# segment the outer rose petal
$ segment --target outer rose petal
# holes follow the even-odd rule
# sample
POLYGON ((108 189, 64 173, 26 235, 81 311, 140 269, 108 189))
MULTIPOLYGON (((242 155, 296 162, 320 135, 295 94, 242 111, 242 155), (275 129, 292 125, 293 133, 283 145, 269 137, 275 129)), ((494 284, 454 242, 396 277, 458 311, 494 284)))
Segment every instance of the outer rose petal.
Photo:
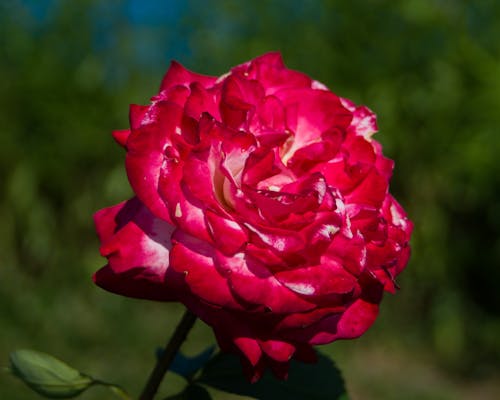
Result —
POLYGON ((128 201, 100 211, 95 214, 96 227, 102 243, 101 254, 108 258, 108 264, 94 275, 95 283, 107 290, 132 297, 147 298, 163 301, 172 301, 178 299, 178 292, 183 289, 182 276, 178 274, 169 267, 169 254, 171 247, 170 237, 174 229, 171 225, 154 217, 136 197, 128 201))
POLYGON ((379 306, 378 304, 368 302, 362 299, 357 299, 342 315, 329 317, 323 320, 314 327, 316 333, 309 339, 309 343, 316 345, 329 343, 335 340, 342 339, 350 339, 359 337, 374 323, 378 314, 379 306))
POLYGON ((163 219, 169 221, 170 219, 167 207, 158 192, 161 170, 167 160, 166 154, 164 152, 167 146, 171 141, 169 136, 173 134, 180 125, 182 114, 182 109, 174 103, 164 102, 155 106, 156 108, 151 110, 151 123, 147 124, 132 132, 127 141, 127 146, 128 150, 127 154, 126 163, 127 172, 132 189, 141 200, 154 214, 163 219), (156 114, 161 114, 161 119, 156 118, 156 114))
POLYGON ((349 130, 358 135, 362 136, 367 139, 371 138, 372 135, 378 131, 378 128, 375 115, 369 108, 364 106, 358 107, 352 102, 349 99, 341 98, 342 105, 348 109, 353 112, 353 119, 349 128, 349 130))
POLYGON ((160 90, 165 90, 174 85, 188 85, 194 82, 199 82, 202 86, 206 87, 210 86, 215 83, 217 78, 205 75, 195 73, 183 67, 182 65, 175 61, 172 61, 170 67, 167 72, 161 83, 160 90))
POLYGON ((374 303, 361 298, 356 300, 342 312, 332 314, 310 325, 304 327, 300 326, 290 330, 286 330, 282 332, 283 337, 300 342, 306 342, 313 345, 327 344, 339 339, 352 339, 360 336, 374 323, 378 313, 379 307, 378 303, 374 303))
POLYGON ((250 79, 254 79, 260 82, 264 87, 266 91, 266 95, 270 95, 280 90, 288 88, 310 88, 312 84, 312 80, 306 75, 299 72, 287 69, 284 64, 280 53, 275 52, 271 52, 258 57, 251 61, 231 69, 233 73, 245 75, 250 79))
POLYGON ((295 346, 289 343, 283 341, 273 340, 267 340, 260 343, 262 349, 269 357, 278 362, 289 362, 296 350, 295 346))
POLYGON ((121 145, 122 147, 126 147, 126 142, 131 132, 127 129, 128 130, 114 130, 112 134, 117 143, 121 145))
POLYGON ((234 339, 234 343, 250 362, 254 367, 257 365, 261 358, 262 354, 262 350, 257 340, 251 338, 245 337, 238 337, 234 339))

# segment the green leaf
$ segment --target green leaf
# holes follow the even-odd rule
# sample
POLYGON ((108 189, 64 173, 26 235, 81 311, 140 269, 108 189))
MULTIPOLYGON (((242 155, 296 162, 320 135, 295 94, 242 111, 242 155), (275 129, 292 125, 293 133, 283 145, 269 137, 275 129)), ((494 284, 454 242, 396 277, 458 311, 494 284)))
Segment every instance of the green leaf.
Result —
POLYGON ((10 354, 10 371, 19 378, 40 395, 51 398, 70 398, 75 397, 95 383, 92 378, 80 372, 54 357, 48 354, 30 350, 18 350, 10 354))
POLYGON ((318 353, 318 364, 306 364, 292 361, 290 366, 289 377, 287 381, 281 381, 266 373, 256 384, 250 384, 243 376, 241 366, 237 357, 231 354, 219 353, 207 364, 198 381, 214 388, 239 395, 248 396, 261 400, 285 399, 290 400, 348 400, 343 379, 340 372, 331 359, 324 355, 318 353))
POLYGON ((164 399, 165 400, 212 400, 212 398, 207 390, 203 387, 199 385, 195 384, 189 384, 182 392, 164 399))
POLYGON ((184 399, 187 400, 211 400, 212 398, 206 389, 200 385, 192 384, 187 387, 185 391, 185 395, 184 399))

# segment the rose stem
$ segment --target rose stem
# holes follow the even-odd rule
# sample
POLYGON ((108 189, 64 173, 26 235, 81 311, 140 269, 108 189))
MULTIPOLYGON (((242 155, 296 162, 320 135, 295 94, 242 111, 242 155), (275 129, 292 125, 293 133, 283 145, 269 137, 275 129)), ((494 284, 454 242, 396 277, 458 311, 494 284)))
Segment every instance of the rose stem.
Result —
POLYGON ((170 365, 182 344, 186 338, 188 333, 194 324, 197 318, 195 314, 188 310, 186 310, 172 337, 170 339, 152 371, 139 399, 140 400, 152 400, 154 397, 170 365))

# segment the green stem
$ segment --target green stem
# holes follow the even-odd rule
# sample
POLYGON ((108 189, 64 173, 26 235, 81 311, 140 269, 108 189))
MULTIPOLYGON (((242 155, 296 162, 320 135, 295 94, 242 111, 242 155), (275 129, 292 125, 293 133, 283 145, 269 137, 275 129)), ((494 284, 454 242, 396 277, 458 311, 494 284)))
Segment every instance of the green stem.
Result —
POLYGON ((154 397, 170 365, 182 344, 186 338, 189 331, 195 323, 197 317, 187 309, 182 318, 173 335, 167 344, 162 354, 150 375, 148 380, 140 396, 139 400, 152 400, 154 397))
POLYGON ((96 379, 92 378, 90 379, 93 379, 93 384, 96 385, 100 385, 104 386, 108 388, 115 394, 119 397, 124 400, 133 400, 130 396, 121 386, 96 379))
POLYGON ((124 400, 132 400, 132 399, 124 389, 119 386, 115 385, 108 385, 108 388, 119 397, 124 400))

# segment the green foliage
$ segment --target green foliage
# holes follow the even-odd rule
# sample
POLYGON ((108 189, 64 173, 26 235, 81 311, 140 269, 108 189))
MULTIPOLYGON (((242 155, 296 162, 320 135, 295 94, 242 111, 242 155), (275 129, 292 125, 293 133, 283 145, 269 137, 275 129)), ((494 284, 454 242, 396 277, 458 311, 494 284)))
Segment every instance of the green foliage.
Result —
POLYGON ((123 389, 115 385, 100 381, 80 372, 58 359, 48 354, 32 350, 18 350, 10 354, 10 366, 9 370, 36 392, 41 395, 48 398, 72 398, 76 397, 93 385, 102 385, 106 386, 121 399, 130 400, 130 398, 123 389))
POLYGON ((195 384, 189 384, 182 392, 176 395, 170 396, 163 400, 208 400, 212 399, 210 393, 203 387, 199 385, 195 384))
POLYGON ((288 379, 284 381, 278 380, 269 374, 265 374, 257 383, 252 384, 245 380, 241 373, 241 365, 237 357, 231 354, 219 353, 205 366, 197 382, 228 392, 261 400, 273 400, 277 399, 300 400, 306 399, 317 400, 348 400, 343 379, 339 371, 330 358, 318 353, 318 364, 306 364, 292 361, 290 368, 288 379))
POLYGON ((10 354, 10 368, 13 374, 19 378, 38 393, 46 397, 53 398, 70 398, 75 397, 88 388, 93 384, 93 379, 88 376, 83 374, 57 359, 47 354, 29 350, 18 350, 10 354))

